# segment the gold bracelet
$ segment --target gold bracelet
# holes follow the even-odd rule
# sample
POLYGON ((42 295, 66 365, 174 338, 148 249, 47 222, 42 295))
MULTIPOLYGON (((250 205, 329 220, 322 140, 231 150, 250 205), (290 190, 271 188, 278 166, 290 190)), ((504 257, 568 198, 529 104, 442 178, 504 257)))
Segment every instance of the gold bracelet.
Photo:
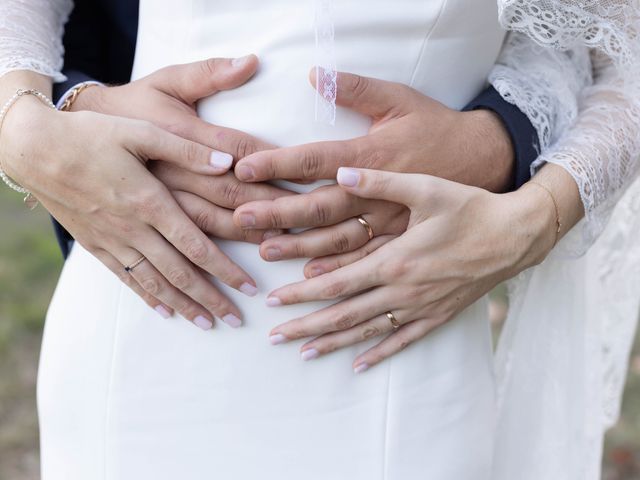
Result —
POLYGON ((62 104, 59 108, 60 111, 69 111, 72 106, 77 99, 81 92, 90 87, 95 86, 99 86, 99 84, 95 82, 85 82, 76 86, 71 90, 62 104))
POLYGON ((551 199, 554 206, 555 211, 556 215, 556 222, 557 226, 554 243, 552 248, 554 248, 557 244, 562 227, 560 216, 559 209, 557 202, 553 194, 550 189, 543 185, 532 180, 527 183, 531 184, 536 185, 544 190, 548 194, 551 199))

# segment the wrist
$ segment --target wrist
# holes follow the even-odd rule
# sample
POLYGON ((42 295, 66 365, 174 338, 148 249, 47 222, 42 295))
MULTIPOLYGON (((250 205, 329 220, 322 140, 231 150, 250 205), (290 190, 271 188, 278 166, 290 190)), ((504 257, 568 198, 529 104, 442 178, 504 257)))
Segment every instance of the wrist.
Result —
POLYGON ((58 121, 61 114, 45 104, 39 99, 31 95, 23 95, 8 111, 0 130, 0 159, 4 172, 12 179, 27 189, 31 190, 34 170, 33 159, 42 157, 48 151, 42 146, 47 144, 48 134, 58 121))
POLYGON ((473 152, 476 159, 475 167, 478 171, 476 177, 479 181, 475 185, 497 193, 508 191, 513 183, 513 179, 515 159, 515 151, 509 134, 500 117, 493 111, 486 109, 478 109, 470 111, 461 112, 461 130, 463 137, 468 139, 468 148, 473 152))
MULTIPOLYGON (((107 87, 97 82, 82 84, 87 86, 79 89, 76 96, 66 110, 70 112, 88 111, 101 112, 101 107, 104 101, 104 91, 107 87)), ((72 94, 73 90, 67 93, 72 94)), ((66 96, 60 101, 62 102, 66 96)), ((77 85, 74 89, 79 87, 77 85)))
POLYGON ((544 190, 533 185, 526 184, 518 190, 509 194, 501 195, 507 203, 512 219, 509 230, 514 237, 514 241, 517 251, 514 263, 514 275, 543 261, 554 247, 558 237, 557 229, 558 221, 557 211, 553 201, 544 190))

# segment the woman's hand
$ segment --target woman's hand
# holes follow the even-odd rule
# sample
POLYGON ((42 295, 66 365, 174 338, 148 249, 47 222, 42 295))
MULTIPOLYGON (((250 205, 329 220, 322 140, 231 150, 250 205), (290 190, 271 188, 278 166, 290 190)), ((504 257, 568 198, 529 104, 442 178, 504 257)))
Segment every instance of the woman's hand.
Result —
POLYGON ((150 159, 161 160, 202 175, 220 175, 228 169, 219 165, 217 154, 209 147, 181 138, 144 121, 132 120, 89 112, 63 113, 50 110, 33 97, 20 99, 8 114, 1 134, 2 163, 7 174, 31 191, 62 225, 84 246, 138 293, 163 316, 169 316, 173 308, 203 329, 210 329, 215 315, 234 327, 241 323, 239 310, 214 287, 203 273, 208 272, 227 284, 249 295, 257 293, 255 283, 250 276, 223 254, 187 216, 165 186, 148 171, 145 163, 150 159), (143 256, 147 259, 129 273, 123 269, 143 256))
POLYGON ((360 251, 345 256, 313 260, 307 266, 308 272, 329 272, 276 290, 269 295, 268 304, 274 306, 354 296, 324 309, 275 327, 270 333, 272 343, 317 336, 301 347, 302 358, 307 360, 377 336, 392 333, 375 346, 356 358, 353 365, 356 372, 361 372, 399 351, 454 317, 500 282, 541 261, 552 247, 556 233, 556 210, 543 189, 527 186, 514 193, 500 195, 426 175, 389 173, 371 170, 343 168, 338 171, 338 182, 346 192, 359 197, 381 199, 408 206, 411 211, 408 231, 401 236, 376 238, 360 251), (396 332, 386 312, 391 312, 400 325, 396 332))

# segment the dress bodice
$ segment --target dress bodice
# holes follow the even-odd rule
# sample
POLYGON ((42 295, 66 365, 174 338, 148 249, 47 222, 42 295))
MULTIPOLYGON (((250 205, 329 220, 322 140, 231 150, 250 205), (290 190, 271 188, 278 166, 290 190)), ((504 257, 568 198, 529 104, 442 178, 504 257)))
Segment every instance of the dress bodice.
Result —
MULTIPOLYGON (((316 61, 314 26, 315 3, 310 0, 236 0, 232 2, 201 0, 175 2, 171 0, 142 0, 137 54, 133 77, 140 77, 166 65, 199 60, 211 57, 235 57, 254 52, 261 58, 261 66, 255 78, 239 89, 218 94, 200 103, 199 110, 202 117, 211 122, 239 129, 281 146, 324 140, 348 138, 366 133, 369 120, 339 107, 335 127, 316 122, 314 115, 314 92, 308 81, 308 73, 316 61)), ((461 108, 481 90, 500 50, 504 35, 498 23, 496 0, 347 0, 333 2, 333 20, 335 27, 335 57, 337 69, 407 84, 453 108, 461 108)))

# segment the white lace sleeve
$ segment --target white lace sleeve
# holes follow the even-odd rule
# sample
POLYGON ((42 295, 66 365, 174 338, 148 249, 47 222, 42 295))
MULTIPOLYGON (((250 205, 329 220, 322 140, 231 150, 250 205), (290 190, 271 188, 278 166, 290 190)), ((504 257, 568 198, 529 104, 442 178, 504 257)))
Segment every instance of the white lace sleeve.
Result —
POLYGON ((636 133, 640 128, 640 40, 636 33, 640 20, 638 0, 584 1, 580 2, 544 0, 533 1, 505 0, 500 5, 501 20, 504 26, 515 31, 510 34, 500 58, 489 79, 505 99, 516 105, 527 115, 539 133, 542 154, 532 166, 532 174, 547 161, 562 166, 572 175, 579 188, 586 215, 585 221, 564 241, 560 250, 573 254, 583 254, 603 230, 617 201, 640 167, 640 139, 636 133))
POLYGON ((28 70, 52 77, 55 82, 66 80, 61 71, 63 60, 63 47, 62 43, 63 29, 73 5, 72 0, 0 0, 0 72, 0 76, 15 70, 28 70))

